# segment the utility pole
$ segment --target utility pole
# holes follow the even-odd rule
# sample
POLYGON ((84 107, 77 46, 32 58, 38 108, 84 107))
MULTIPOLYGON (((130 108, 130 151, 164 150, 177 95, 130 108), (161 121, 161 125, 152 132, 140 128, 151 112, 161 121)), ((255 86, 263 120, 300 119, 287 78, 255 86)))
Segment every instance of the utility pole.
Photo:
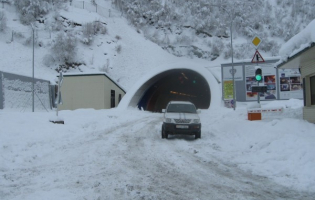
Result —
MULTIPOLYGON (((232 73, 233 91, 233 109, 235 112, 236 106, 236 95, 235 78, 235 74, 236 70, 234 68, 234 60, 233 43, 233 29, 232 31, 233 26, 234 10, 233 6, 230 7, 232 7, 231 10, 227 10, 224 8, 223 8, 229 16, 230 20, 230 28, 231 46, 231 51, 232 69, 232 73)), ((222 8, 220 3, 220 5, 213 5, 211 6, 216 6, 220 9, 222 8)))
POLYGON ((34 27, 32 23, 31 22, 32 31, 33 47, 32 62, 32 112, 34 112, 34 81, 35 83, 34 76, 34 42, 35 44, 34 39, 35 39, 34 32, 34 27))
POLYGON ((235 112, 236 106, 236 100, 235 95, 236 91, 235 82, 235 72, 234 67, 233 46, 233 38, 232 31, 233 19, 231 14, 230 19, 230 27, 231 43, 231 51, 232 57, 231 55, 232 59, 232 72, 233 88, 233 102, 234 104, 233 109, 235 112))

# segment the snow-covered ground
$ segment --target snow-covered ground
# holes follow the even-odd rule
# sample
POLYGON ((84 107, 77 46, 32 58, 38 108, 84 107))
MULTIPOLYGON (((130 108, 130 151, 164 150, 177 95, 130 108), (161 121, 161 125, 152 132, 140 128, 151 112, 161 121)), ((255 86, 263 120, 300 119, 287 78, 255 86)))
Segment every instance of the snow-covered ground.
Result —
MULTIPOLYGON (((197 140, 189 137, 171 137, 167 140, 161 140, 162 114, 151 113, 131 108, 127 109, 61 111, 58 115, 66 121, 64 125, 51 123, 50 119, 55 119, 55 112, 35 112, 4 109, 0 111, 0 199, 27 199, 31 200, 42 199, 202 199, 315 199, 315 125, 302 120, 302 100, 291 99, 287 101, 262 102, 264 108, 283 107, 283 113, 264 114, 262 121, 247 121, 247 108, 251 103, 238 103, 235 111, 221 106, 212 106, 207 110, 202 110, 201 116, 202 126, 202 138, 197 140)), ((96 72, 110 59, 108 74, 128 90, 150 71, 159 69, 160 66, 169 66, 186 62, 188 58, 178 58, 168 54, 155 44, 143 38, 143 35, 128 25, 125 19, 118 17, 104 18, 94 13, 71 7, 60 15, 82 21, 104 20, 107 24, 109 34, 97 37, 89 48, 80 43, 79 55, 88 65, 80 70, 84 72, 96 72), (115 50, 117 45, 122 45, 122 50, 119 54, 115 50), (117 40, 117 34, 121 39, 117 40)), ((31 46, 23 45, 23 39, 18 38, 8 43, 9 32, 5 36, 0 38, 0 55, 6 55, 1 58, 0 70, 31 76, 32 58, 31 46)), ((49 51, 48 39, 42 38, 44 46, 35 48, 35 77, 54 81, 57 74, 52 68, 43 66, 42 59, 49 51)), ((17 23, 15 13, 7 11, 8 27, 30 36, 30 27, 24 27, 17 23)), ((195 59, 189 61, 207 67, 220 78, 218 65, 224 61, 220 58, 213 62, 195 59)), ((221 93, 217 92, 212 98, 221 98, 221 93)), ((216 91, 221 91, 218 84, 210 87, 219 87, 216 91)), ((104 6, 111 1, 104 1, 104 6)))
POLYGON ((58 114, 65 121, 64 125, 51 123, 49 120, 54 118, 55 112, 28 112, 24 113, 9 111, 0 111, 1 130, 0 135, 0 195, 1 199, 83 199, 224 199, 315 199, 315 176, 314 172, 315 162, 315 125, 301 119, 302 101, 293 99, 288 101, 273 102, 263 105, 263 107, 284 107, 283 112, 271 115, 263 115, 262 121, 247 121, 247 105, 239 103, 236 110, 220 107, 201 111, 202 128, 202 138, 197 140, 192 137, 171 136, 167 139, 161 139, 162 114, 152 113, 135 109, 122 110, 118 109, 102 110, 87 109, 72 111, 62 111, 58 114))

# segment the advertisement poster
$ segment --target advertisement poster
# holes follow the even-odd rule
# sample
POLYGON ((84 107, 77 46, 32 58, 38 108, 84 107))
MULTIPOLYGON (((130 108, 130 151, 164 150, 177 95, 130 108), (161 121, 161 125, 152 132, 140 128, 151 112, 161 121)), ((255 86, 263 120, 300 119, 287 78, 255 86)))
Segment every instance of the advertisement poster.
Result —
POLYGON ((224 81, 223 84, 224 100, 229 100, 233 99, 233 82, 232 80, 230 81, 224 81))
POLYGON ((301 79, 299 70, 297 69, 280 69, 279 72, 279 79, 280 95, 280 99, 285 99, 296 98, 300 99, 303 98, 303 83, 301 79))
POLYGON ((251 92, 252 88, 252 86, 257 86, 257 83, 254 76, 247 76, 246 79, 246 100, 257 100, 257 97, 258 93, 256 92, 251 92))
POLYGON ((267 86, 267 92, 257 94, 259 93, 255 92, 251 92, 252 88, 252 86, 256 86, 259 84, 258 83, 255 78, 255 71, 257 67, 257 66, 253 65, 249 65, 245 66, 246 90, 246 100, 257 100, 259 94, 261 100, 270 100, 277 99, 277 89, 276 84, 277 86, 276 77, 276 70, 273 65, 263 64, 259 64, 261 65, 257 65, 262 69, 262 72, 263 78, 259 85, 262 86, 267 86))

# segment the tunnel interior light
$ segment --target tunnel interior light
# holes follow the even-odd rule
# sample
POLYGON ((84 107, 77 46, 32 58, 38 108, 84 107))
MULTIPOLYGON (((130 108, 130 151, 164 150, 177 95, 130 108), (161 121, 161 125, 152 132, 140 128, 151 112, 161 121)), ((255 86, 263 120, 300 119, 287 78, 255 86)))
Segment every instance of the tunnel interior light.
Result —
POLYGON ((197 97, 194 95, 192 95, 178 92, 172 91, 169 92, 172 94, 184 96, 193 97, 197 97))
POLYGON ((185 73, 181 72, 183 73, 181 73, 183 77, 187 80, 188 80, 187 75, 186 77, 185 73))

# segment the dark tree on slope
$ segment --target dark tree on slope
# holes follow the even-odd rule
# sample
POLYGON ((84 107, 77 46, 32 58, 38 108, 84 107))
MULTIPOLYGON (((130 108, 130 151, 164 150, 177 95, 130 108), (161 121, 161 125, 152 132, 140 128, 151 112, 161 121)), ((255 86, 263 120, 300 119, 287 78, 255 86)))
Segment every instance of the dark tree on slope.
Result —
POLYGON ((32 22, 41 15, 47 14, 49 11, 50 7, 49 0, 14 0, 14 3, 20 15, 20 19, 23 24, 28 24, 32 22))
POLYGON ((71 32, 63 33, 63 32, 58 34, 55 40, 51 50, 55 61, 59 62, 59 64, 62 64, 74 62, 76 58, 77 48, 77 43, 76 38, 71 32))
POLYGON ((14 4, 16 7, 19 13, 20 17, 20 21, 24 24, 29 24, 37 19, 37 18, 46 14, 51 10, 52 10, 53 6, 58 6, 62 3, 67 1, 69 0, 13 0, 14 4))
MULTIPOLYGON (((222 40, 226 45, 220 45, 226 48, 229 41, 230 33, 230 25, 231 17, 233 20, 233 33, 234 37, 242 37, 249 41, 256 35, 264 39, 263 51, 269 52, 273 55, 277 54, 279 46, 278 42, 280 37, 285 42, 305 27, 309 22, 315 18, 315 13, 313 9, 315 6, 315 0, 279 0, 275 1, 263 0, 196 0, 192 1, 182 0, 153 0, 149 1, 145 0, 113 0, 114 4, 121 10, 124 15, 133 25, 142 30, 149 39, 161 45, 166 45, 165 42, 159 40, 153 35, 166 35, 162 38, 171 38, 169 35, 176 34, 175 38, 179 36, 188 28, 196 31, 195 37, 199 37, 201 32, 203 37, 211 37, 215 36, 226 39, 222 40), (150 27, 157 31, 147 31, 150 27)), ((236 48, 245 48, 241 45, 235 46, 238 56, 242 57, 246 56, 247 52, 236 48)), ((226 50, 213 49, 214 52, 226 52, 226 50)), ((173 41, 172 45, 176 45, 176 40, 173 41)), ((205 38, 205 44, 207 39, 205 38)))
POLYGON ((1 12, 0 10, 0 32, 6 31, 5 30, 7 26, 6 24, 7 20, 6 16, 5 16, 4 12, 1 12))

